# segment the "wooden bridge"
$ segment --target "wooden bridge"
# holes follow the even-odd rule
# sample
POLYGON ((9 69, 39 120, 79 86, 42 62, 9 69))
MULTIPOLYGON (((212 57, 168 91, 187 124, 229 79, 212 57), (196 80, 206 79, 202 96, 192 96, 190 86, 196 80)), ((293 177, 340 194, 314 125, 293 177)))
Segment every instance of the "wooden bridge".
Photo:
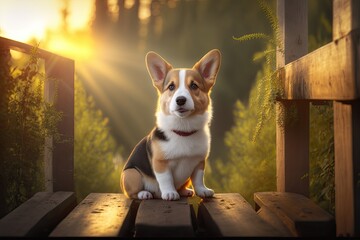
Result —
MULTIPOLYGON (((54 143, 54 151, 46 154, 45 160, 46 192, 40 192, 0 220, 0 236, 120 236, 124 237, 161 236, 172 237, 262 236, 360 236, 360 75, 359 70, 360 50, 360 0, 334 0, 333 9, 333 41, 317 50, 307 54, 307 0, 278 0, 278 14, 285 53, 277 55, 277 64, 286 95, 276 103, 285 107, 285 116, 291 104, 296 106, 299 118, 294 125, 277 126, 277 192, 260 192, 254 194, 255 209, 237 193, 216 194, 214 198, 204 200, 198 204, 184 198, 179 201, 148 200, 144 201, 126 199, 122 193, 91 193, 82 202, 77 203, 74 192, 73 146, 72 142, 54 143), (309 179, 303 177, 309 170, 309 104, 316 101, 333 101, 334 111, 335 178, 336 209, 335 219, 308 199, 309 191, 309 179)), ((45 61, 46 75, 59 79, 57 109, 65 114, 59 126, 59 132, 72 140, 74 135, 74 61, 40 50, 39 54, 45 61)), ((29 53, 31 46, 0 37, 0 50, 6 54, 10 48, 29 53)), ((45 85, 45 98, 52 102, 54 92, 53 85, 45 85)), ((46 139, 50 144, 53 139, 46 139)))

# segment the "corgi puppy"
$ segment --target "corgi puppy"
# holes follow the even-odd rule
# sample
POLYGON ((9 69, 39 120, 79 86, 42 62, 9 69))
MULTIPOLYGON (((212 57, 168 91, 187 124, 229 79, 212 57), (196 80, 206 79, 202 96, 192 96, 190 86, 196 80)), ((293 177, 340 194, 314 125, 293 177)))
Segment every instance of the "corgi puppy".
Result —
POLYGON ((204 183, 204 175, 205 163, 209 154, 210 146, 210 137, 209 126, 212 116, 212 109, 210 95, 211 90, 215 83, 221 61, 221 54, 219 50, 215 49, 209 52, 203 57, 191 68, 174 68, 159 55, 154 52, 149 52, 146 56, 146 65, 154 86, 159 94, 156 115, 156 127, 136 145, 129 157, 122 171, 121 178, 121 187, 126 196, 130 198, 143 199, 161 198, 165 200, 177 200, 182 196, 193 196, 194 192, 201 198, 214 196, 214 191, 206 187, 204 183), (189 188, 192 184, 193 189, 189 188))

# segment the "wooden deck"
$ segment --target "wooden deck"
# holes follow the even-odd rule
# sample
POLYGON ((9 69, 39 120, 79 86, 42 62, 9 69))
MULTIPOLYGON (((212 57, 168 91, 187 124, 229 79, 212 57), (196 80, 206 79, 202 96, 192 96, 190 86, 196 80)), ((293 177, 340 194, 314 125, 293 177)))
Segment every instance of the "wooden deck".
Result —
POLYGON ((190 203, 187 198, 182 198, 178 201, 150 200, 132 200, 119 193, 92 193, 77 205, 73 192, 57 192, 53 193, 43 192, 38 194, 0 220, 0 237, 16 237, 23 236, 38 237, 42 236, 59 237, 69 236, 82 237, 88 236, 97 237, 112 237, 116 236, 129 238, 146 237, 275 237, 298 236, 335 236, 335 219, 302 195, 283 193, 255 193, 256 211, 240 194, 230 193, 216 194, 214 198, 206 199, 196 206, 190 203))

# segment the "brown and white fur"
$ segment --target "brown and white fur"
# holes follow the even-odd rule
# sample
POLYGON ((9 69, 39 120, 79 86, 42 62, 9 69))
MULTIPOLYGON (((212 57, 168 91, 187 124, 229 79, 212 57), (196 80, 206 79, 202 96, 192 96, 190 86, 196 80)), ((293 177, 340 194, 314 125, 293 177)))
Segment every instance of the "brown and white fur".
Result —
POLYGON ((161 198, 165 200, 176 200, 183 196, 191 196, 195 194, 201 197, 210 197, 214 196, 214 191, 206 187, 204 183, 204 174, 205 162, 209 154, 210 146, 210 137, 209 126, 212 116, 210 93, 220 67, 221 55, 219 50, 215 49, 209 52, 191 68, 174 69, 166 60, 154 52, 149 52, 146 56, 146 65, 154 86, 158 91, 159 96, 156 117, 156 127, 144 138, 139 142, 130 155, 126 163, 121 176, 121 186, 124 192, 128 197, 142 199, 161 198), (190 189, 191 184, 194 190, 190 189))

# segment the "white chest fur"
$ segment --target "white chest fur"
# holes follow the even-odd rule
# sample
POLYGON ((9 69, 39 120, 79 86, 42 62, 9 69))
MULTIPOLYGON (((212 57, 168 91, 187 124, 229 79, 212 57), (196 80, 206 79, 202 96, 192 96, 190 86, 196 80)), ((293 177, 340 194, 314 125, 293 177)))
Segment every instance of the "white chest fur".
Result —
POLYGON ((174 159, 185 158, 199 157, 204 159, 209 152, 210 146, 210 137, 208 133, 208 126, 206 129, 202 129, 189 136, 180 136, 175 133, 171 131, 165 131, 166 136, 168 136, 168 141, 163 141, 159 144, 161 149, 164 154, 164 158, 168 160, 174 159))
POLYGON ((200 161, 204 161, 208 156, 210 149, 210 144, 209 119, 210 113, 206 112, 203 114, 185 118, 180 118, 170 115, 166 115, 158 111, 157 116, 157 124, 167 137, 167 141, 160 141, 159 145, 164 155, 165 160, 169 161, 170 172, 172 173, 175 187, 177 188, 184 184, 187 179, 189 178, 200 161), (173 130, 185 131, 190 132, 196 130, 196 132, 189 136, 181 136, 173 132, 173 130))

